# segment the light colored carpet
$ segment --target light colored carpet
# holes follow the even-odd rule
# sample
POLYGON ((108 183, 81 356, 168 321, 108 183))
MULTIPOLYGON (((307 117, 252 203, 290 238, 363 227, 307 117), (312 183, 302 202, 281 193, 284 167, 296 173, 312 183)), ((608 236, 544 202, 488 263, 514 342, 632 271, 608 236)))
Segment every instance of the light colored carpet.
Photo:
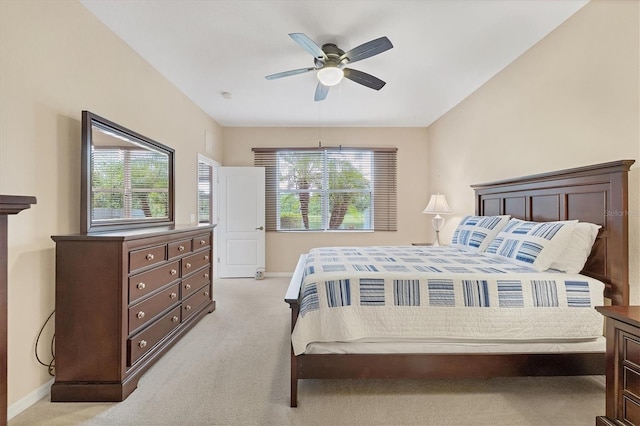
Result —
POLYGON ((78 424, 95 425, 371 425, 594 425, 595 416, 605 413, 605 382, 603 376, 575 377, 413 380, 302 380, 299 386, 299 408, 289 408, 289 342, 290 312, 284 298, 288 278, 269 278, 259 281, 248 279, 229 279, 215 281, 213 289, 218 308, 198 324, 140 379, 137 389, 122 403, 51 403, 46 397, 10 421, 9 426, 78 424))

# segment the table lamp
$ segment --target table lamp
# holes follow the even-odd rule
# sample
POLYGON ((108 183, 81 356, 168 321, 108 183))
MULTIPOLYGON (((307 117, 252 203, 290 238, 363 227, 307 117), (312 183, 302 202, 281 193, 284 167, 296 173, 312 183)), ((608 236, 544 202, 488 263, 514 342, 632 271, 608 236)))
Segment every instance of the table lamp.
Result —
POLYGON ((445 220, 445 219, 440 216, 440 214, 447 214, 451 212, 450 208, 447 203, 445 195, 437 193, 432 195, 426 207, 423 211, 424 214, 435 214, 435 217, 433 217, 432 222, 433 227, 436 233, 435 239, 433 243, 434 246, 439 246, 439 232, 445 220))

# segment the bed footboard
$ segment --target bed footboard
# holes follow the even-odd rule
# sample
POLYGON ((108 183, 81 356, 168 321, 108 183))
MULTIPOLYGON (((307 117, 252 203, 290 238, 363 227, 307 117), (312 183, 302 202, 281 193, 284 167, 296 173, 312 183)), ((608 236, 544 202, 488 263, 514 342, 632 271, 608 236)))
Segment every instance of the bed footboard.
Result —
MULTIPOLYGON (((302 254, 299 259, 285 296, 285 302, 288 303, 291 309, 291 331, 292 333, 299 313, 299 300, 300 290, 302 283, 306 258, 306 254, 302 254)), ((297 394, 298 372, 297 359, 293 352, 293 347, 291 347, 290 358, 291 356, 291 372, 290 407, 297 407, 297 394)))

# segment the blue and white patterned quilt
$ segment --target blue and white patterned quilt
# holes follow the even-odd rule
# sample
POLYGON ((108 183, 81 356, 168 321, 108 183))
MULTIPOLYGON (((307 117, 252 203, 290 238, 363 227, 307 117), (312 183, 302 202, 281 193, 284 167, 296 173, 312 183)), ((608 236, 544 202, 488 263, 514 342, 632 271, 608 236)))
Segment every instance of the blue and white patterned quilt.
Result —
POLYGON ((538 272, 531 268, 514 264, 497 257, 469 252, 451 247, 405 246, 374 246, 370 247, 329 247, 312 249, 307 256, 301 293, 300 312, 292 336, 294 354, 302 354, 309 343, 322 342, 387 339, 408 340, 414 339, 495 341, 580 340, 595 338, 603 334, 603 318, 593 307, 603 304, 604 284, 587 276, 557 272, 538 272))

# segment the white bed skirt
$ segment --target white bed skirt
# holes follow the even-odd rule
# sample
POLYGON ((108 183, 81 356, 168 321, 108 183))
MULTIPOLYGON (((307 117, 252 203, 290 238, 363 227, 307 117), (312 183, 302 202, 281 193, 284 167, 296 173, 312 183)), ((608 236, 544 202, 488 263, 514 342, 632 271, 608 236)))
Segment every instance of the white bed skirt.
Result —
POLYGON ((566 353, 605 352, 605 337, 580 341, 555 341, 506 343, 502 342, 476 342, 472 341, 460 342, 415 342, 381 341, 375 342, 365 341, 343 342, 316 342, 308 344, 304 354, 357 354, 428 353, 434 354, 439 353, 545 353, 553 354, 566 353))

